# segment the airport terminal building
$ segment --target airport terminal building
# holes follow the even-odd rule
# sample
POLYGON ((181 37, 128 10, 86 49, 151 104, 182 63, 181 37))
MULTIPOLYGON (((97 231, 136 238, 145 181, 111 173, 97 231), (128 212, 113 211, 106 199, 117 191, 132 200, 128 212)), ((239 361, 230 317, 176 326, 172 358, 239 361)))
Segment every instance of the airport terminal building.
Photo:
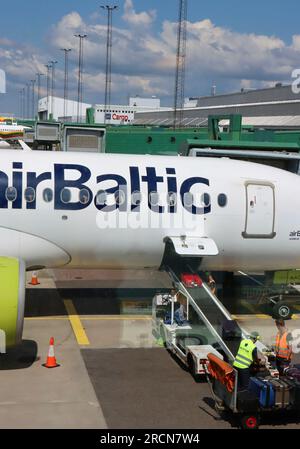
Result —
MULTIPOLYGON (((243 117, 243 124, 261 125, 262 126, 274 124, 283 125, 289 127, 300 127, 300 93, 294 93, 291 85, 284 85, 277 83, 274 87, 254 90, 242 89, 238 92, 226 94, 206 96, 198 98, 196 107, 188 107, 184 109, 184 116, 183 125, 191 127, 198 126, 207 126, 207 117, 210 115, 216 115, 241 114, 243 117)), ((171 108, 167 111, 141 112, 136 114, 135 124, 149 124, 170 126, 173 120, 173 109, 171 108)))

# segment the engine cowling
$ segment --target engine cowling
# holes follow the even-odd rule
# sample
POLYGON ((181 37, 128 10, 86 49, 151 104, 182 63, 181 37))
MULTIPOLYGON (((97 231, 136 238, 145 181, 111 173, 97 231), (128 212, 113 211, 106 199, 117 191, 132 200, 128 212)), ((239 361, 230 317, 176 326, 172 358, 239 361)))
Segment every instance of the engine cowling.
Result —
POLYGON ((23 326, 24 320, 25 290, 26 284, 26 274, 25 263, 21 260, 15 258, 5 257, 0 257, 0 352, 5 352, 5 349, 16 345, 20 343, 22 339, 23 326))

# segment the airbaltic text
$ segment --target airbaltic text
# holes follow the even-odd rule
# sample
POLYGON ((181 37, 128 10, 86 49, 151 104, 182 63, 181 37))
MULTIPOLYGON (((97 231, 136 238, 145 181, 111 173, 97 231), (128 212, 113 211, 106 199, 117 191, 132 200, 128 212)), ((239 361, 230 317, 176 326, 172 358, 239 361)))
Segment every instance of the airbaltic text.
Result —
MULTIPOLYGON (((140 212, 143 202, 143 198, 146 198, 145 203, 152 212, 173 214, 177 212, 177 208, 181 206, 192 214, 197 215, 207 214, 211 212, 211 206, 209 202, 201 200, 196 202, 197 192, 203 192, 210 185, 208 179, 200 176, 189 177, 179 182, 174 168, 160 168, 158 175, 156 167, 147 167, 129 166, 127 178, 117 173, 111 173, 99 174, 93 181, 92 172, 87 166, 76 164, 54 164, 52 171, 46 171, 38 173, 34 171, 24 171, 22 162, 13 162, 11 176, 0 170, 0 209, 21 209, 25 207, 29 209, 38 209, 37 199, 41 197, 41 192, 53 193, 54 209, 59 210, 77 211, 85 209, 92 204, 100 211, 109 212, 116 210, 120 212, 140 212), (92 192, 89 183, 96 185, 96 192, 92 192), (160 200, 162 192, 164 200, 160 200)), ((48 202, 53 201, 51 196, 48 202)))

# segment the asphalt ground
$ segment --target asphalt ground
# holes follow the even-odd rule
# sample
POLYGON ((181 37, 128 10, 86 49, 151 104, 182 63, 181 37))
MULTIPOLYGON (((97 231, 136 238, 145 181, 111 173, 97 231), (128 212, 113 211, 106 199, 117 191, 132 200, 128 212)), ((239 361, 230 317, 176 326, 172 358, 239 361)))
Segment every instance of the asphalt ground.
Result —
MULTIPOLYGON (((185 369, 163 348, 158 348, 152 336, 150 309, 153 285, 149 283, 145 289, 134 290, 123 278, 122 288, 87 288, 86 278, 84 284, 72 283, 72 275, 68 274, 66 284, 56 289, 51 276, 41 277, 39 287, 27 289, 23 344, 6 355, 0 355, 0 428, 148 428, 182 428, 209 429, 237 428, 237 421, 230 415, 220 417, 215 410, 208 385, 204 382, 197 383, 185 369), (50 336, 55 336, 55 354, 60 367, 49 371, 42 366, 46 359, 50 336)), ((265 342, 272 344, 276 331, 272 318, 266 314, 242 311, 235 317, 245 329, 250 330, 254 328, 260 332, 265 342)), ((261 428, 300 428, 297 417, 285 415, 265 416, 261 428)), ((300 316, 295 316, 287 324, 291 331, 300 328, 300 316)), ((66 282, 60 278, 59 283, 66 282)))
MULTIPOLYGON (((214 402, 208 385, 204 380, 196 381, 164 348, 146 349, 139 349, 89 350, 82 350, 82 355, 97 396, 102 408, 108 427, 114 429, 129 429, 133 428, 146 429, 235 429, 239 428, 239 420, 229 412, 225 412, 220 415, 214 408, 214 402)), ((261 428, 268 429, 300 429, 300 416, 294 413, 269 413, 262 416, 261 428)))

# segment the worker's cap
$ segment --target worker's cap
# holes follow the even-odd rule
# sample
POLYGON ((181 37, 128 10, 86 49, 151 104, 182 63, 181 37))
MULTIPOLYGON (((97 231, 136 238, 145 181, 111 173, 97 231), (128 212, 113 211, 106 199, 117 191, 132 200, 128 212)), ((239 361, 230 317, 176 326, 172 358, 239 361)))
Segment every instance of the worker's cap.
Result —
POLYGON ((252 333, 251 331, 250 338, 253 339, 258 340, 260 339, 260 335, 259 332, 255 331, 254 331, 252 333))

